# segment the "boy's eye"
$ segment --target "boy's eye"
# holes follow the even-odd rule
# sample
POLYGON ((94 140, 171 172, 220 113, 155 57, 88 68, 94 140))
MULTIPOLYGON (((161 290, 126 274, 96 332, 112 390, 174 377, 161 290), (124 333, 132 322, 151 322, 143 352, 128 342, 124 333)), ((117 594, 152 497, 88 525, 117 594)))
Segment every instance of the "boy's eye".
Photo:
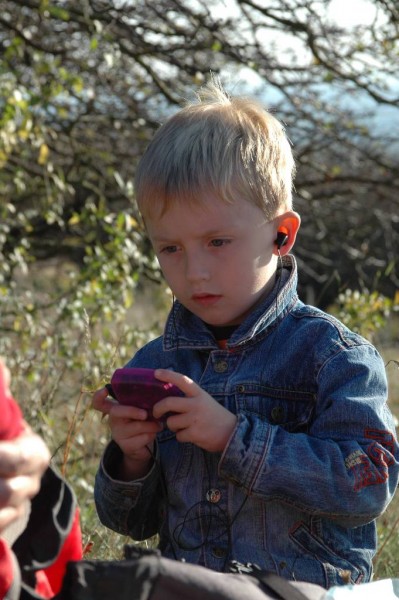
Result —
POLYGON ((225 245, 229 243, 229 240, 225 239, 220 239, 219 238, 211 240, 210 245, 214 247, 220 247, 225 245))
POLYGON ((167 246, 163 248, 162 248, 161 252, 163 253, 170 254, 175 253, 177 250, 177 246, 173 245, 169 245, 171 246, 167 246))

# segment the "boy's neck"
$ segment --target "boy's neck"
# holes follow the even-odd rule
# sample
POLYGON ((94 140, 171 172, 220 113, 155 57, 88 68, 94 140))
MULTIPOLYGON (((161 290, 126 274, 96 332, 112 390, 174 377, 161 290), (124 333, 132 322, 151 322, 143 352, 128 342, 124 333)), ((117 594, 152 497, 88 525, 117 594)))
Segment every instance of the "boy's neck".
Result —
POLYGON ((227 342, 236 329, 240 326, 238 325, 218 326, 205 323, 206 327, 210 330, 218 344, 219 348, 224 348, 227 342))

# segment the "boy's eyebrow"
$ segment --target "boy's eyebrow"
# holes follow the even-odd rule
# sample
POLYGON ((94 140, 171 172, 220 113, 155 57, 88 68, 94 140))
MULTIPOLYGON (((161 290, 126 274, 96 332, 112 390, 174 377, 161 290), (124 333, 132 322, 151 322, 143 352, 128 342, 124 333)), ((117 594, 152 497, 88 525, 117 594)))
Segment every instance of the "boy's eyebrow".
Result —
POLYGON ((171 244, 176 243, 177 240, 173 238, 167 239, 168 238, 150 237, 151 243, 154 244, 171 244))
MULTIPOLYGON (((199 233, 196 237, 200 238, 205 237, 217 237, 231 235, 239 228, 237 227, 229 227, 229 229, 217 229, 207 230, 199 233)), ((152 241, 157 242, 167 242, 176 239, 173 237, 170 238, 161 234, 159 235, 155 235, 151 237, 152 241)), ((181 236, 178 234, 175 238, 179 238, 181 236)))

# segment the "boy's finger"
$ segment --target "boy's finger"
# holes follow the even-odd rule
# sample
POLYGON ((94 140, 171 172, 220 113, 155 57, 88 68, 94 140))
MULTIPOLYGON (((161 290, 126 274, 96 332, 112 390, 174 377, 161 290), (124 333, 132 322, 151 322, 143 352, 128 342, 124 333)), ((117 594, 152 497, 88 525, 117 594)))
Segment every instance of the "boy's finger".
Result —
POLYGON ((161 419, 165 415, 169 413, 174 414, 181 414, 189 412, 192 406, 192 402, 188 395, 186 397, 176 396, 170 396, 161 400, 154 405, 153 410, 153 416, 157 419, 161 419))
POLYGON ((134 421, 145 421, 148 416, 147 410, 133 406, 120 404, 116 401, 112 403, 112 416, 113 416, 119 419, 126 419, 134 421))
POLYGON ((175 385, 187 396, 192 396, 197 395, 201 388, 191 379, 185 375, 172 371, 164 369, 156 369, 154 373, 155 377, 161 381, 171 383, 175 385))
POLYGON ((115 405, 115 401, 110 398, 106 387, 104 387, 94 393, 92 399, 92 407, 96 410, 100 411, 104 414, 108 414, 111 408, 115 405))

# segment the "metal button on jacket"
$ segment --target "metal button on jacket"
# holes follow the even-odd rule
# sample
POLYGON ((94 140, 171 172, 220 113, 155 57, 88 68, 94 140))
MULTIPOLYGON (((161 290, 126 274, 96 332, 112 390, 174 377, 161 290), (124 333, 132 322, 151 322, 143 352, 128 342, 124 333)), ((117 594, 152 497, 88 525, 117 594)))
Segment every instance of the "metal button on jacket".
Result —
POLYGON ((221 498, 221 494, 220 490, 216 489, 209 489, 206 494, 206 498, 208 502, 214 503, 218 503, 219 502, 221 498))
POLYGON ((228 363, 225 361, 223 360, 219 360, 221 361, 217 361, 214 366, 214 370, 218 373, 222 373, 226 371, 228 368, 228 363))
POLYGON ((273 422, 275 423, 279 423, 283 422, 284 418, 284 411, 283 407, 279 406, 276 406, 272 409, 271 413, 271 417, 273 422))
POLYGON ((213 548, 212 549, 212 554, 217 558, 223 558, 226 556, 227 552, 227 550, 221 547, 215 547, 213 548))

